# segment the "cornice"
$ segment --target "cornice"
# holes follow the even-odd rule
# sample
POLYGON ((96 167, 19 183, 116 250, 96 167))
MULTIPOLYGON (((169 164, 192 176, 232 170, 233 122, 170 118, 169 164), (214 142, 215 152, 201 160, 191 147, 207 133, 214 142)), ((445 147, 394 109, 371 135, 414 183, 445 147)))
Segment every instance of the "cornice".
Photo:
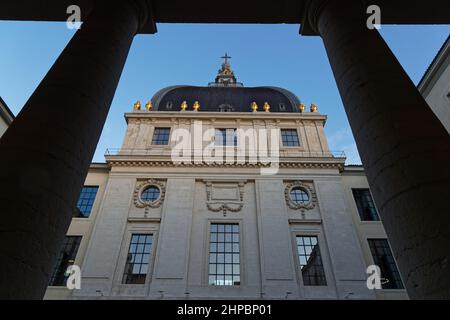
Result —
POLYGON ((145 122, 154 119, 167 119, 170 121, 174 121, 174 119, 193 119, 206 120, 210 121, 214 118, 214 121, 227 120, 247 120, 252 121, 256 120, 263 121, 270 121, 291 120, 289 121, 301 120, 322 121, 325 123, 327 119, 327 116, 314 112, 297 113, 265 112, 206 112, 184 111, 151 111, 142 110, 126 113, 125 114, 127 124, 130 119, 139 120, 145 122))
MULTIPOLYGON (((121 159, 117 157, 110 157, 107 160, 108 165, 112 167, 156 167, 179 168, 244 168, 248 169, 261 168, 270 168, 270 164, 259 163, 207 163, 203 162, 195 163, 175 163, 169 160, 134 159, 121 159)), ((338 169, 341 173, 344 169, 345 160, 323 161, 308 161, 282 162, 278 163, 278 168, 291 169, 338 169)))

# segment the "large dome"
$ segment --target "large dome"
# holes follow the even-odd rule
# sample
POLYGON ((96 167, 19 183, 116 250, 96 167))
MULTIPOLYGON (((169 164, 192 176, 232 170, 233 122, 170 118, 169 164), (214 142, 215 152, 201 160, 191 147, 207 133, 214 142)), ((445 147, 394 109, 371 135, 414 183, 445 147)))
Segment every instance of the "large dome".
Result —
POLYGON ((157 92, 152 98, 153 110, 166 111, 177 111, 181 110, 181 105, 185 100, 190 108, 197 100, 201 106, 199 111, 211 111, 215 112, 219 111, 232 112, 252 112, 251 105, 254 101, 259 106, 259 110, 263 111, 263 105, 267 102, 270 106, 270 112, 300 112, 299 109, 300 100, 296 95, 286 89, 275 87, 244 87, 241 83, 237 82, 233 72, 228 61, 229 56, 225 55, 225 61, 220 69, 215 81, 204 87, 183 85, 167 87, 157 92))
POLYGON ((156 93, 152 99, 153 106, 153 110, 166 111, 180 111, 183 100, 187 102, 189 106, 193 105, 195 101, 199 102, 201 106, 199 111, 223 111, 246 112, 251 112, 251 102, 257 102, 260 112, 265 102, 269 103, 271 112, 299 112, 298 107, 300 103, 299 99, 291 92, 282 88, 268 87, 207 87, 185 86, 174 86, 165 88, 156 93))

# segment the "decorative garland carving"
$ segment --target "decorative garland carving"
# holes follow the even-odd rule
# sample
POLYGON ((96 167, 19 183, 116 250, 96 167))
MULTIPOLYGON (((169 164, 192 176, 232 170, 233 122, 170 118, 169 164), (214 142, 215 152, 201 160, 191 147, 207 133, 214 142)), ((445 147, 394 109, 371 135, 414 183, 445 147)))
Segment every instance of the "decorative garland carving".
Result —
POLYGON ((165 183, 161 181, 153 179, 148 179, 139 183, 138 183, 134 190, 133 199, 136 207, 141 208, 157 208, 161 206, 164 200, 166 190, 165 183), (155 186, 160 190, 160 194, 159 198, 152 202, 142 200, 141 197, 142 192, 149 186, 155 186))
POLYGON ((244 203, 243 199, 244 195, 244 187, 246 182, 240 182, 236 184, 239 189, 239 201, 225 200, 212 200, 212 193, 213 183, 209 181, 205 182, 206 186, 206 190, 207 200, 206 205, 208 209, 213 212, 222 212, 225 218, 227 212, 231 212, 235 213, 241 211, 243 207, 244 203))
POLYGON ((285 189, 285 199, 287 204, 289 208, 296 210, 300 210, 303 212, 306 210, 310 210, 314 208, 316 200, 316 195, 311 185, 305 183, 301 181, 293 181, 286 184, 285 189), (297 187, 303 189, 308 195, 309 199, 308 203, 297 203, 293 201, 290 194, 293 188, 297 187))

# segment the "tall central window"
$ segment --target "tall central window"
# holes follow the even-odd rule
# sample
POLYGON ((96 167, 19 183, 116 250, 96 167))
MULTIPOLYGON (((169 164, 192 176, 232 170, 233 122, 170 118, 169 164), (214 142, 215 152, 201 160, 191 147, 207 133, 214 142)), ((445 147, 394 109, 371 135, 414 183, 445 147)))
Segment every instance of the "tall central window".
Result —
POLYGON ((302 274, 303 282, 305 286, 324 286, 327 284, 324 269, 320 250, 317 236, 297 236, 296 239, 298 252, 299 262, 302 274))
POLYGON ((152 143, 154 145, 168 145, 170 133, 170 128, 155 128, 153 136, 152 143))
POLYGON ((215 131, 215 145, 222 146, 237 146, 237 130, 234 128, 216 128, 215 131))
POLYGON ((209 285, 225 286, 240 285, 240 253, 239 224, 222 224, 214 223, 210 225, 210 243, 209 266, 209 285))
POLYGON ((152 248, 153 236, 152 234, 134 234, 132 235, 125 268, 122 283, 127 284, 145 284, 145 282, 149 267, 149 262, 152 248))

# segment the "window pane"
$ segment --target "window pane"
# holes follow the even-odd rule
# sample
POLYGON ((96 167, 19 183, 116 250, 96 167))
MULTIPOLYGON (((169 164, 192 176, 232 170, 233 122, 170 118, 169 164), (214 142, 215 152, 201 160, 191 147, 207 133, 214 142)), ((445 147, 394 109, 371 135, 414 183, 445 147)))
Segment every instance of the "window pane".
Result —
POLYGON ((238 224, 217 224, 215 223, 210 225, 210 246, 209 269, 209 275, 208 277, 210 285, 218 285, 223 286, 240 285, 239 246, 239 228, 238 224))
POLYGON ((80 218, 87 218, 90 216, 93 205, 94 204, 96 195, 99 187, 97 186, 84 186, 81 191, 77 204, 77 209, 74 214, 73 217, 80 218))
POLYGON ((297 146, 301 145, 299 143, 298 134, 296 129, 281 129, 281 134, 283 146, 297 146))
POLYGON ((234 128, 216 128, 215 131, 215 145, 222 146, 237 146, 237 130, 234 128))
POLYGON ((66 236, 65 241, 64 239, 63 247, 58 257, 56 265, 53 273, 49 283, 50 286, 65 286, 67 281, 68 276, 66 274, 67 268, 74 263, 76 256, 82 237, 80 236, 66 236))
POLYGON ((316 236, 297 236, 297 245, 299 261, 300 266, 302 273, 303 282, 305 286, 323 286, 327 284, 325 274, 321 257, 320 249, 318 244, 318 240, 316 236))
POLYGON ((399 273, 395 262, 387 239, 368 239, 369 245, 375 265, 379 267, 381 271, 382 281, 382 289, 403 289, 404 287, 399 273))
POLYGON ((153 135, 152 144, 155 145, 168 145, 170 133, 170 128, 155 128, 154 134, 153 135))
POLYGON ((158 187, 154 186, 150 186, 146 188, 145 189, 141 194, 141 200, 147 202, 153 202, 158 199, 159 199, 160 195, 160 190, 158 187))
POLYGON ((290 196, 292 201, 297 204, 303 204, 305 205, 309 203, 310 202, 310 198, 309 195, 305 189, 301 187, 294 187, 290 192, 290 196))
POLYGON ((152 244, 153 235, 143 234, 133 234, 131 238, 130 244, 127 257, 122 283, 127 284, 144 284, 146 279, 150 257, 152 244))
POLYGON ((352 189, 353 194, 358 210, 359 215, 362 221, 378 221, 380 220, 374 203, 369 189, 352 189))

